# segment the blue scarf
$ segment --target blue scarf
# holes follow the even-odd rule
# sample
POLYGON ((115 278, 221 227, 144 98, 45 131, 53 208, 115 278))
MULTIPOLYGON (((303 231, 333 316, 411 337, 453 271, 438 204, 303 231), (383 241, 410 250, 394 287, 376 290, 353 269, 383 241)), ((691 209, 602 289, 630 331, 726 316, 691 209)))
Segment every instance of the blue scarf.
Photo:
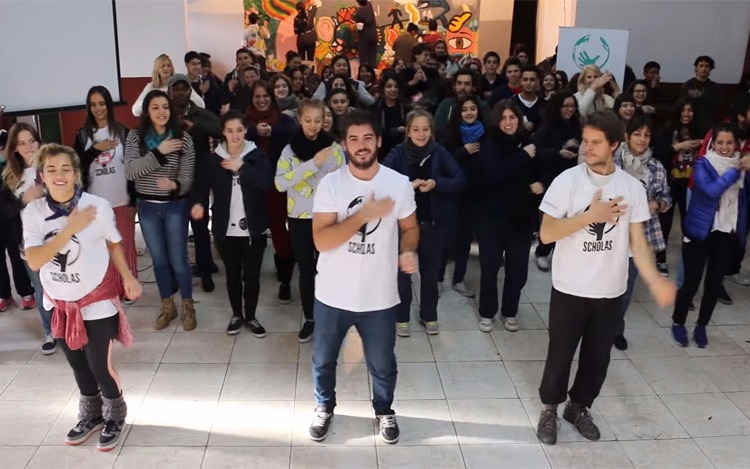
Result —
POLYGON ((153 128, 151 129, 149 129, 144 137, 144 141, 147 150, 152 150, 156 148, 165 140, 172 137, 172 131, 170 130, 159 136, 153 128))
POLYGON ((460 131, 463 144, 478 142, 484 134, 485 130, 484 126, 481 121, 477 120, 473 124, 469 125, 462 121, 460 125, 460 131))
POLYGON ((48 207, 54 213, 44 220, 46 221, 54 220, 61 217, 68 217, 76 207, 81 197, 83 190, 81 186, 77 185, 76 184, 73 198, 69 201, 64 203, 60 203, 52 199, 48 191, 45 197, 48 207))

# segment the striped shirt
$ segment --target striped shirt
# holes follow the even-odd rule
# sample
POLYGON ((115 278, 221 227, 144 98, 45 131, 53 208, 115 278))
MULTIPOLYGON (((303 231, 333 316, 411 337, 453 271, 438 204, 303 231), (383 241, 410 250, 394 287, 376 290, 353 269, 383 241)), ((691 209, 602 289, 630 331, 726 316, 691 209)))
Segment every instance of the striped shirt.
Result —
POLYGON ((125 147, 125 166, 128 179, 134 181, 138 199, 157 201, 168 201, 178 199, 186 196, 192 186, 195 168, 195 153, 192 139, 187 132, 183 132, 183 147, 181 151, 164 155, 155 149, 143 153, 141 149, 141 137, 138 129, 134 129, 129 132, 125 147), (178 183, 178 187, 175 191, 160 189, 157 185, 157 181, 162 178, 172 180, 178 183))

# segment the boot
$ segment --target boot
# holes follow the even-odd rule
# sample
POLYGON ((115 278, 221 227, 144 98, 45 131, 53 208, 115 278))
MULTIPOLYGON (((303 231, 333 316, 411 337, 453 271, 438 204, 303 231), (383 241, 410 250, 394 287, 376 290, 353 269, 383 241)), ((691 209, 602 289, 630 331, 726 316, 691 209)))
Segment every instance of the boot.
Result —
POLYGON ((177 315, 176 307, 172 297, 161 299, 161 312, 154 324, 154 329, 158 330, 162 330, 166 328, 177 315))
POLYGON ((78 445, 84 442, 97 430, 103 425, 104 421, 102 417, 102 399, 100 394, 93 396, 89 396, 81 395, 79 399, 79 411, 78 416, 79 422, 70 430, 66 436, 66 444, 74 446, 78 445))
POLYGON ((97 446, 100 451, 108 451, 114 448, 117 444, 124 428, 127 411, 127 406, 122 395, 114 399, 109 399, 102 397, 103 406, 102 410, 104 421, 104 426, 97 446))
POLYGON ((195 309, 194 308, 194 299, 182 299, 182 323, 184 331, 191 331, 195 329, 197 325, 195 309))

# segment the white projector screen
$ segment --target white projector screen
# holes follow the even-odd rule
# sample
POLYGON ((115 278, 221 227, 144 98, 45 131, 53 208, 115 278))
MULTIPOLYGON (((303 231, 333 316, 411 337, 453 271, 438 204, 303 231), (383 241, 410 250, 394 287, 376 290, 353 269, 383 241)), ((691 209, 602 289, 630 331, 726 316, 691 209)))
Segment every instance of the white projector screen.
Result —
POLYGON ((15 113, 19 115, 58 111, 83 106, 88 89, 94 85, 104 85, 110 92, 115 102, 121 101, 120 77, 114 0, 0 0, 0 43, 2 47, 0 82, 0 105, 6 106, 6 113, 15 113))

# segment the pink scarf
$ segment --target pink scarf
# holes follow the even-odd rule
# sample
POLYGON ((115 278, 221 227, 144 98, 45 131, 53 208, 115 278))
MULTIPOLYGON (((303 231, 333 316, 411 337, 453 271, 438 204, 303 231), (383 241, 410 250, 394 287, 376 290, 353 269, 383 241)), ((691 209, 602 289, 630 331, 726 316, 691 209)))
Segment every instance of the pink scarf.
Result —
POLYGON ((51 323, 52 337, 64 339, 68 347, 72 350, 82 349, 88 342, 88 338, 81 312, 82 308, 97 302, 108 300, 112 301, 118 310, 119 318, 118 331, 115 338, 128 348, 133 342, 132 332, 120 300, 116 294, 117 290, 114 279, 106 278, 92 291, 82 298, 76 301, 55 300, 45 295, 53 305, 54 309, 51 323))

